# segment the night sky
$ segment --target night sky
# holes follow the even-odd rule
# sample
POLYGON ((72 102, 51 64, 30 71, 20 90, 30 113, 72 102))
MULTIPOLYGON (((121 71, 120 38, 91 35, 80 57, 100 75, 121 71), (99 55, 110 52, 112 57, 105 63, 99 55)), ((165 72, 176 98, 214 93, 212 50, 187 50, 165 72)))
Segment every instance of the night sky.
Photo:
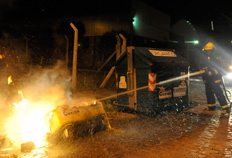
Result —
MULTIPOLYGON (((15 21, 42 19, 49 18, 68 17, 72 17, 80 15, 93 14, 105 12, 112 12, 118 10, 118 11, 123 10, 124 3, 129 3, 128 1, 124 1, 120 0, 116 1, 105 1, 101 0, 95 1, 80 1, 62 0, 56 1, 58 0, 0 0, 0 19, 17 20, 15 21)), ((232 17, 232 8, 225 5, 209 6, 204 5, 195 3, 187 5, 182 4, 170 5, 167 4, 163 5, 157 5, 154 0, 141 0, 150 5, 154 7, 167 13, 172 16, 172 20, 174 20, 182 18, 190 20, 194 23, 199 24, 205 21, 210 20, 224 20, 222 14, 232 17)))
MULTIPOLYGON (((125 3, 129 3, 129 1, 122 0, 112 1, 99 0, 97 1, 88 1, 54 0, 0 0, 0 26, 6 27, 9 25, 21 24, 24 25, 32 24, 33 22, 61 18, 67 18, 76 17, 84 15, 88 15, 117 12, 124 11, 127 9, 125 3)), ((226 25, 227 28, 231 28, 232 20, 232 7, 218 4, 213 6, 200 4, 191 2, 189 5, 181 4, 170 5, 168 4, 162 5, 158 4, 153 0, 141 0, 151 6, 160 10, 170 15, 171 17, 171 25, 181 19, 189 20, 195 27, 206 30, 210 28, 210 22, 214 20, 215 28, 222 29, 226 25)))

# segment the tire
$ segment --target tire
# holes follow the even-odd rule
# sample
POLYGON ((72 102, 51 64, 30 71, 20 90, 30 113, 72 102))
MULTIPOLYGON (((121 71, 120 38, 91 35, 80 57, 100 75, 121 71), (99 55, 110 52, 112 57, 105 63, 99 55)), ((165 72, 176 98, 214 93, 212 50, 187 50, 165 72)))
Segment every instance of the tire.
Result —
POLYGON ((65 125, 63 128, 62 132, 62 136, 63 140, 67 142, 71 142, 71 143, 76 139, 74 125, 72 124, 67 124, 69 125, 65 125))

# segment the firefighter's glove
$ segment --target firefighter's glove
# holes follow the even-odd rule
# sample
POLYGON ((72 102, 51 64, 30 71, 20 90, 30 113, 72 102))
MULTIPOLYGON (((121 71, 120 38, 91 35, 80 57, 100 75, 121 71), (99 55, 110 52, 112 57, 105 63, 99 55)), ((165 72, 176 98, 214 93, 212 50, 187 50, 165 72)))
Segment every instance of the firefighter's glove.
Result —
POLYGON ((204 67, 201 71, 205 71, 204 74, 208 76, 211 76, 212 74, 213 73, 206 68, 208 67, 204 67))
POLYGON ((207 71, 209 77, 210 75, 211 77, 212 73, 211 71, 207 71))

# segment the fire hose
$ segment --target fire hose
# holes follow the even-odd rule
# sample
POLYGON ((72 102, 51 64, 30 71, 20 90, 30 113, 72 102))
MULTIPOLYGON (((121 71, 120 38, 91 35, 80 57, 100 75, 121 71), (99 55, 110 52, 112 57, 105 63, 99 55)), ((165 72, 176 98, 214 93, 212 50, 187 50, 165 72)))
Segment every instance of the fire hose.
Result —
POLYGON ((226 89, 225 84, 223 79, 222 78, 222 83, 225 94, 226 100, 227 100, 229 104, 229 108, 231 108, 232 104, 231 96, 231 92, 230 91, 226 89), (228 94, 229 92, 230 96, 229 98, 228 94))
MULTIPOLYGON (((156 85, 160 85, 170 82, 184 78, 187 78, 191 76, 195 76, 205 73, 205 70, 202 70, 195 72, 184 75, 169 79, 162 81, 158 83, 156 83, 156 85)), ((132 92, 148 88, 148 86, 142 86, 144 87, 135 88, 137 89, 130 90, 123 92, 117 94, 102 98, 98 99, 98 101, 101 101, 113 98, 121 95, 128 94, 132 92)), ((231 109, 232 104, 232 100, 230 98, 227 93, 227 91, 230 95, 231 97, 231 92, 228 90, 227 90, 223 81, 222 79, 222 83, 225 94, 226 100, 228 101, 230 105, 229 105, 231 109)))
MULTIPOLYGON (((171 82, 185 78, 190 78, 188 77, 199 75, 205 73, 205 71, 204 70, 200 70, 200 71, 195 72, 184 75, 183 75, 173 78, 162 81, 159 81, 161 82, 154 84, 156 85, 160 85, 171 82)), ((126 94, 128 94, 132 92, 137 91, 148 88, 150 86, 144 86, 142 87, 136 88, 131 90, 127 90, 127 91, 119 93, 106 97, 98 99, 97 100, 97 101, 101 101, 113 98, 119 96, 126 94)))

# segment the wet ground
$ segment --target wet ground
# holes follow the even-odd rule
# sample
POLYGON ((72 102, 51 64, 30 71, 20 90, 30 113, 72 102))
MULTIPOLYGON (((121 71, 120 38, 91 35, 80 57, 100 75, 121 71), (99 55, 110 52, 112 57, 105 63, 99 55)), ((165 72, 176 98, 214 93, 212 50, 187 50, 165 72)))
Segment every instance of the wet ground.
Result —
POLYGON ((222 117, 220 113, 220 107, 215 111, 207 111, 203 110, 207 107, 204 91, 204 86, 200 78, 194 78, 190 81, 191 91, 190 93, 192 108, 187 110, 182 113, 175 114, 173 113, 153 118, 131 114, 118 112, 116 113, 108 113, 111 125, 115 130, 104 131, 96 133, 95 135, 80 139, 71 145, 65 145, 60 147, 56 146, 50 151, 56 151, 48 156, 55 157, 102 157, 111 158, 122 157, 149 158, 153 157, 161 158, 188 157, 186 158, 209 157, 232 157, 232 117, 230 116, 222 117), (55 152, 58 155, 54 155, 55 152))
POLYGON ((179 114, 172 114, 156 118, 150 118, 129 114, 119 113, 111 114, 111 124, 116 130, 104 131, 100 132, 92 136, 77 140, 74 144, 61 146, 57 146, 50 150, 49 156, 54 157, 107 157, 136 157, 134 158, 145 157, 150 158, 152 157, 163 158, 170 157, 170 158, 177 157, 232 157, 231 149, 232 151, 232 129, 228 122, 228 117, 221 118, 220 111, 208 112, 203 111, 205 105, 200 107, 197 107, 193 110, 179 114))
MULTIPOLYGON (((204 86, 200 78, 193 78, 190 82, 191 89, 190 96, 192 108, 180 113, 171 113, 167 115, 159 116, 153 118, 134 114, 115 112, 108 113, 109 120, 111 125, 114 129, 99 132, 91 136, 84 137, 79 139, 73 143, 56 145, 47 149, 40 157, 59 158, 74 158, 78 157, 83 158, 134 158, 177 158, 196 158, 201 157, 205 158, 226 157, 232 157, 232 116, 221 116, 220 107, 215 111, 205 111, 204 109, 207 107, 204 92, 204 86)), ((39 156, 39 154, 34 154, 34 156, 39 156)))

